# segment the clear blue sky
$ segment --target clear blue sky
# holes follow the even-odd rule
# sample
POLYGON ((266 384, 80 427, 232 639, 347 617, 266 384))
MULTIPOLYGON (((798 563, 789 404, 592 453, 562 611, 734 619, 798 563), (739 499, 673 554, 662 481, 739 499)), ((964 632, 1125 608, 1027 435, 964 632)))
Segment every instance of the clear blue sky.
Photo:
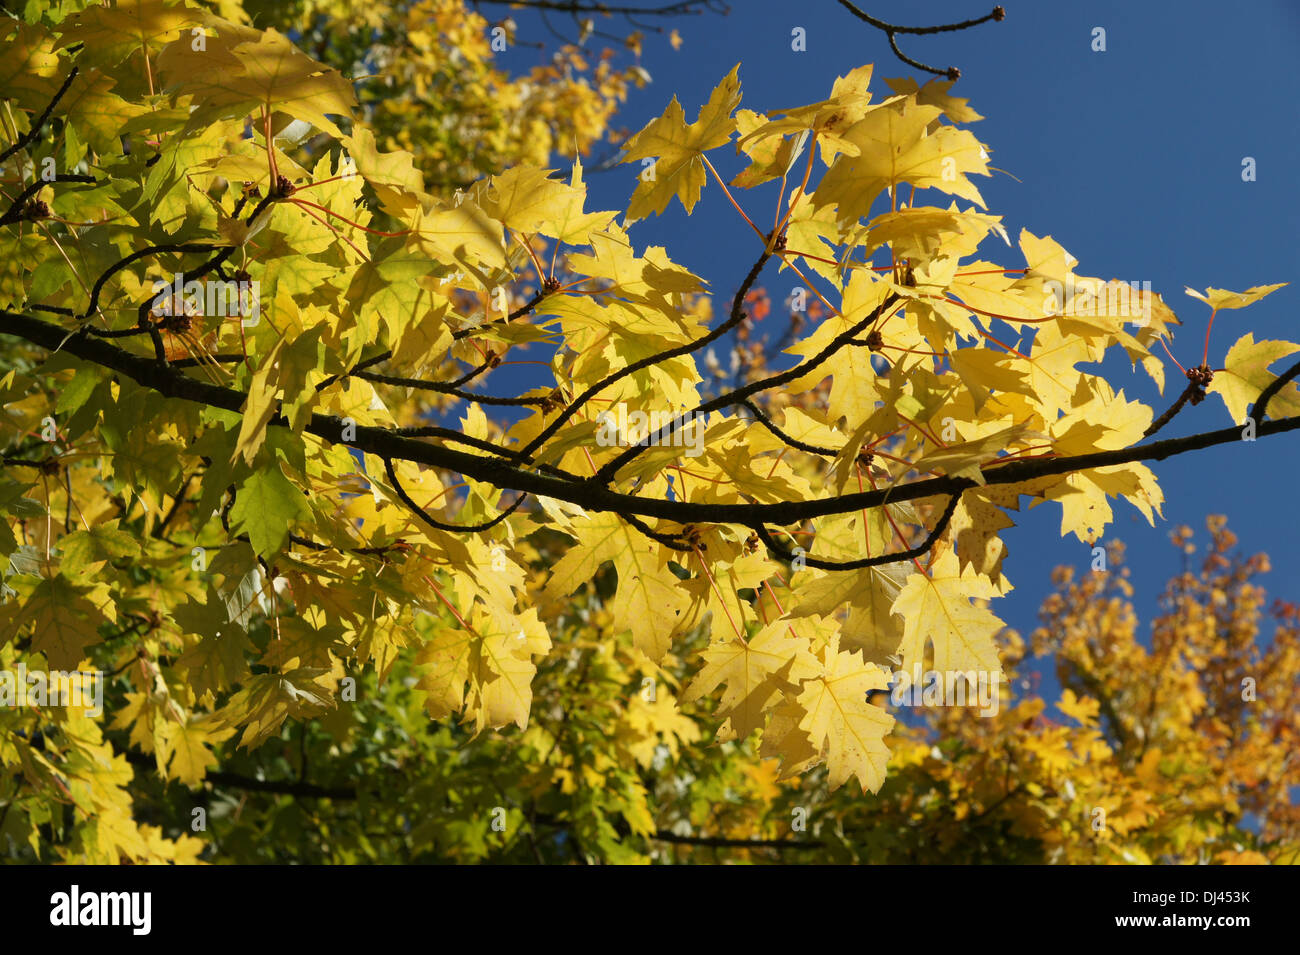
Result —
MULTIPOLYGON (((1151 283, 1184 322, 1173 349, 1184 365, 1199 361, 1208 307, 1183 294, 1184 286, 1236 289, 1297 279, 1300 196, 1294 173, 1300 150, 1299 2, 1295 0, 1049 2, 1008 0, 1006 20, 950 35, 899 38, 906 53, 935 67, 959 66, 963 76, 953 89, 987 118, 970 128, 991 148, 992 164, 1015 175, 976 180, 986 201, 1014 238, 1022 228, 1054 237, 1079 260, 1079 274, 1151 283), (1242 182, 1242 159, 1256 159, 1257 181, 1242 182), (1106 30, 1106 52, 1091 50, 1095 26, 1106 30)), ((676 93, 690 120, 726 71, 741 61, 742 106, 760 111, 815 102, 828 94, 834 78, 863 63, 876 63, 873 89, 886 90, 879 77, 922 76, 894 57, 883 34, 856 20, 833 0, 737 0, 728 16, 684 17, 671 21, 685 42, 673 52, 665 35, 647 34, 642 61, 655 82, 631 96, 618 121, 633 132, 658 115, 676 93), (791 30, 806 29, 807 52, 791 51, 791 30)), ((1125 541, 1145 636, 1163 582, 1181 567, 1167 536, 1176 524, 1191 524, 1203 545, 1206 513, 1226 513, 1244 552, 1268 551, 1275 569, 1264 581, 1273 596, 1300 599, 1300 552, 1294 503, 1300 436, 1282 435, 1193 453, 1154 465, 1166 498, 1164 518, 1153 528, 1127 503, 1115 502, 1116 520, 1106 532, 1125 541)), ((708 280, 721 301, 727 301, 756 255, 752 234, 711 182, 689 220, 675 204, 666 215, 633 226, 636 246, 664 245, 674 259, 708 280)), ((1060 537, 1060 506, 1049 503, 1015 517, 1019 526, 1005 533, 1009 554, 1003 569, 1017 589, 992 607, 1008 623, 1028 634, 1057 564, 1088 570, 1091 551, 1074 538, 1060 537)), ((1218 368, 1228 347, 1242 334, 1300 341, 1300 285, 1291 285, 1250 308, 1218 316, 1211 344, 1210 365, 1218 368)), ((928 25, 978 17, 993 7, 983 1, 866 2, 859 6, 898 25, 928 25)), ((622 208, 635 185, 634 164, 589 176, 591 208, 622 208)), ((1121 368, 1115 383, 1161 412, 1183 386, 1178 368, 1168 365, 1166 396, 1161 398, 1145 374, 1121 368)), ((1232 424, 1220 398, 1183 412, 1162 437, 1220 428, 1232 424)), ((529 13, 513 12, 522 39, 553 43, 554 37, 529 13)), ((792 281, 770 268, 763 277, 775 305, 787 295, 792 281)), ((520 46, 503 57, 511 70, 537 63, 538 51, 520 46)), ((1020 253, 1000 245, 981 247, 989 256, 1014 268, 1020 253)), ((627 33, 626 21, 615 18, 605 28, 627 33)), ((726 176, 742 167, 734 161, 718 167, 726 176)), ((761 192, 765 212, 775 196, 761 192)))

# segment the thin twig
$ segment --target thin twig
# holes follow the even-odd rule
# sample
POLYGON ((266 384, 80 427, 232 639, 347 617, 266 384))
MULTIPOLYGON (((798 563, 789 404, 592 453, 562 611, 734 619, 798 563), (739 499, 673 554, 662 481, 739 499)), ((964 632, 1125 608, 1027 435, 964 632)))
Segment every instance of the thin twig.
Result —
POLYGON ((526 492, 520 494, 512 504, 491 520, 474 525, 459 525, 442 522, 433 518, 411 498, 400 483, 390 458, 385 458, 384 463, 389 479, 402 502, 414 513, 435 529, 453 532, 479 532, 488 530, 507 518, 521 505, 527 496, 526 492))
MULTIPOLYGON (((914 559, 927 553, 947 528, 961 495, 952 494, 938 522, 924 541, 910 549, 845 562, 829 561, 807 555, 797 555, 806 566, 833 571, 854 570, 914 559)), ((781 559, 787 562, 794 560, 796 555, 779 544, 761 523, 752 527, 765 545, 781 559)))
POLYGON ((1005 9, 1001 6, 995 6, 991 12, 981 17, 948 24, 923 27, 910 27, 895 25, 871 16, 848 0, 839 0, 840 4, 854 16, 885 33, 896 56, 905 63, 924 72, 944 76, 956 81, 960 76, 960 70, 955 66, 944 69, 936 68, 918 61, 903 53, 896 41, 896 36, 900 34, 915 35, 928 35, 965 30, 990 21, 1002 21, 1005 17, 1005 9))
POLYGON ((0 164, 4 163, 13 155, 34 141, 40 134, 41 130, 52 114, 57 105, 68 90, 79 72, 79 67, 73 66, 63 83, 54 95, 49 104, 36 121, 32 124, 27 133, 20 137, 9 147, 0 153, 0 164))

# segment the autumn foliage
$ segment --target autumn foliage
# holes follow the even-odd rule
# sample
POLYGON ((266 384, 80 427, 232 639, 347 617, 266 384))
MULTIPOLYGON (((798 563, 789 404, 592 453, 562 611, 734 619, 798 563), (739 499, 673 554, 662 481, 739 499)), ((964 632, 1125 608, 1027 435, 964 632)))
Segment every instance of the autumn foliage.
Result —
POLYGON ((1006 231, 978 191, 992 153, 967 127, 982 118, 947 80, 880 79, 869 65, 843 71, 819 103, 771 112, 742 101, 739 64, 691 118, 676 98, 618 152, 633 188, 624 210, 588 210, 583 157, 613 140, 617 105, 644 78, 632 36, 620 52, 564 44, 526 77, 493 64, 494 26, 459 1, 273 4, 132 2, 0 19, 3 201, 0 225, 1 671, 102 673, 103 713, 42 703, 0 706, 0 854, 96 862, 781 860, 1033 862, 1292 861, 1297 608, 1264 609, 1263 558, 1240 560, 1220 519, 1203 566, 1174 578, 1149 642, 1136 626, 1119 544, 1098 544, 1121 499, 1154 523, 1165 499, 1148 460, 1297 428, 1300 388, 1268 368, 1300 346, 1242 335, 1211 368, 1213 315, 1253 304, 1282 286, 1196 293, 1206 350, 1182 364, 1176 405, 1161 416, 1098 369, 1112 355, 1165 388, 1178 317, 1158 293, 1084 275, 1056 238, 1006 231), (1065 571, 1028 643, 995 616, 1013 516, 1025 502, 1059 507, 1061 531, 1109 555, 1105 570, 1065 571), (666 249, 637 243, 636 220, 710 205, 747 229, 753 266, 721 301, 666 249), (891 702, 901 673, 964 674, 1001 688, 994 713, 891 702), (1221 398, 1232 427, 1185 440, 1152 437, 1210 395, 1221 398), (1063 692, 1047 701, 1024 682, 1028 652, 1051 655, 1063 692), (761 287, 765 270, 796 283, 806 301, 775 303, 761 287), (713 160, 730 151, 744 166, 728 181, 713 160))

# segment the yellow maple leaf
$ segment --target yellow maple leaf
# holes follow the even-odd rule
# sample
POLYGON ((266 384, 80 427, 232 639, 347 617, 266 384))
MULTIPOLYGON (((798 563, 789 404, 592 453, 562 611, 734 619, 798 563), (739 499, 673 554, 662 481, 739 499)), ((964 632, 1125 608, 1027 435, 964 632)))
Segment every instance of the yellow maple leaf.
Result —
POLYGON ((4 88, 6 98, 11 98, 25 108, 43 109, 60 86, 64 68, 52 49, 52 38, 44 27, 28 25, 17 19, 5 18, 0 24, 0 88, 4 88))
POLYGON ((274 347, 271 353, 265 357, 253 375, 241 418, 240 431, 230 459, 232 463, 242 457, 250 467, 265 441, 267 426, 278 411, 279 390, 272 379, 276 372, 278 358, 284 343, 282 339, 274 347))
POLYGON ((1003 510, 977 493, 965 493, 962 497, 951 519, 948 533, 954 544, 956 554, 963 569, 969 564, 977 573, 987 576, 995 584, 1001 580, 1001 566, 1006 550, 999 532, 1015 525, 1003 510))
POLYGON ((972 602, 977 599, 988 599, 998 595, 990 580, 969 567, 962 571, 954 551, 946 550, 935 559, 926 574, 918 571, 910 575, 891 610, 904 619, 904 635, 899 647, 905 671, 923 665, 926 645, 933 644, 933 669, 943 672, 975 672, 989 675, 1002 674, 994 638, 1004 624, 988 610, 972 602))
POLYGON ((935 106, 921 106, 909 97, 869 111, 864 118, 845 133, 845 138, 857 147, 860 155, 840 155, 821 181, 814 194, 815 205, 837 204, 840 221, 866 218, 874 199, 887 189, 906 183, 922 188, 936 188, 985 206, 977 188, 966 177, 967 172, 988 175, 984 149, 970 132, 945 125, 926 136, 927 128, 942 112, 935 106))
POLYGON ((259 674, 245 682, 244 687, 214 717, 220 729, 244 727, 238 745, 251 750, 277 733, 287 717, 317 717, 336 705, 333 693, 335 683, 330 671, 324 668, 298 666, 296 659, 287 662, 280 672, 259 674))
POLYGON ((1077 697, 1073 690, 1067 688, 1062 691, 1061 699, 1056 703, 1056 708, 1066 715, 1074 719, 1086 727, 1092 727, 1096 726, 1100 706, 1099 701, 1090 697, 1077 697))
POLYGON ((1050 498, 1062 503, 1062 535, 1074 533, 1079 540, 1090 545, 1096 542, 1106 525, 1114 519, 1107 497, 1125 497, 1153 523, 1155 514, 1163 504, 1163 496, 1150 469, 1139 463, 1125 465, 1089 469, 1072 474, 1046 494, 1050 498))
POLYGON ((513 723, 521 729, 526 729, 532 702, 531 682, 537 672, 531 656, 546 654, 552 644, 534 609, 519 617, 494 607, 491 613, 477 602, 470 618, 471 628, 456 628, 430 624, 431 638, 419 651, 415 661, 422 666, 422 676, 416 687, 428 693, 424 706, 435 720, 462 711, 475 722, 475 733, 513 723))
POLYGON ((614 561, 618 584, 613 606, 615 626, 620 630, 631 629, 636 647, 657 663, 666 654, 687 602, 679 580, 659 558, 659 546, 643 537, 615 514, 602 512, 586 522, 577 523, 572 532, 578 541, 554 567, 545 589, 554 597, 566 596, 591 579, 606 561, 614 561))
MULTIPOLYGON (((1225 359, 1225 367, 1216 373, 1206 392, 1217 394, 1222 398, 1234 422, 1241 424, 1246 420, 1247 412, 1276 376, 1268 370, 1273 363, 1300 350, 1300 345, 1278 340, 1262 340, 1256 343, 1252 333, 1247 333, 1232 346, 1225 359)), ((1300 392, 1295 383, 1288 383, 1269 402, 1266 411, 1271 418, 1300 414, 1300 392)))
POLYGON ((908 78, 885 78, 884 82, 897 94, 914 94, 919 104, 936 106, 943 110, 948 119, 955 123, 975 122, 985 118, 969 106, 969 99, 951 96, 949 92, 955 81, 936 77, 927 82, 924 86, 918 86, 916 79, 908 78))
POLYGON ((798 725, 815 745, 822 748, 826 755, 829 787, 833 790, 839 788, 851 776, 856 776, 864 791, 877 792, 884 781, 889 752, 883 740, 893 727, 894 719, 882 709, 866 701, 869 690, 887 688, 888 681, 885 671, 872 664, 864 663, 859 652, 840 652, 838 635, 831 639, 822 654, 822 673, 806 681, 796 701, 805 713, 798 725))
POLYGON ((968 477, 980 484, 986 482, 981 466, 995 461, 999 453, 1010 449, 1014 444, 1041 436, 1023 425, 1013 425, 963 442, 952 442, 923 455, 914 465, 920 470, 938 470, 949 475, 968 477))
POLYGON ((382 208, 403 220, 412 212, 428 201, 422 176, 414 164, 414 156, 406 150, 383 152, 378 150, 374 133, 365 126, 356 125, 351 136, 344 137, 341 141, 356 171, 372 187, 382 208))
POLYGON ((1252 287, 1240 293, 1208 287, 1204 293, 1186 287, 1186 294, 1207 303, 1215 310, 1244 308, 1288 284, 1280 283, 1271 285, 1252 287))
POLYGON ((716 715, 728 718, 729 725, 719 732, 719 739, 744 738, 763 725, 767 709, 782 692, 783 687, 797 684, 819 672, 819 663, 810 651, 808 641, 795 635, 788 621, 776 621, 769 624, 748 640, 734 639, 714 644, 703 651, 705 666, 683 693, 682 703, 690 703, 725 683, 726 687, 716 715))
POLYGON ((812 743, 807 732, 800 725, 807 712, 796 702, 784 697, 771 712, 768 724, 763 732, 760 753, 764 758, 780 758, 779 780, 789 779, 802 772, 817 762, 819 753, 812 743))
MULTIPOLYGON (((853 70, 835 81, 830 98, 821 102, 772 114, 781 118, 769 119, 758 114, 750 114, 756 118, 736 147, 750 155, 761 168, 765 156, 775 163, 783 160, 791 164, 803 148, 806 136, 785 140, 791 134, 816 133, 823 161, 828 164, 841 152, 855 157, 859 152, 858 145, 846 137, 846 132, 862 119, 869 107, 870 95, 867 90, 874 67, 869 64, 853 70), (786 142, 786 146, 778 149, 773 140, 786 142)), ((777 169, 775 175, 783 175, 786 169, 777 169)), ((749 181, 746 185, 752 185, 763 179, 755 177, 758 181, 749 181)))
POLYGON ((176 38, 182 29, 199 24, 203 15, 200 10, 164 0, 125 0, 111 7, 93 5, 69 16, 58 28, 60 39, 54 46, 56 50, 79 44, 85 46, 78 61, 108 67, 115 66, 128 56, 147 46, 156 46, 176 38))
POLYGON ((736 127, 733 113, 740 100, 739 63, 714 90, 694 124, 687 125, 682 107, 675 96, 662 116, 652 121, 626 144, 622 163, 654 158, 654 163, 643 170, 642 177, 629 202, 626 221, 631 222, 644 218, 650 213, 662 214, 673 196, 678 196, 689 214, 697 202, 706 177, 702 155, 705 151, 727 143, 736 127))
POLYGON ((230 30, 221 22, 219 37, 207 39, 202 50, 195 51, 187 35, 166 47, 159 57, 159 72, 166 80, 173 97, 189 96, 192 109, 187 128, 197 129, 217 119, 238 118, 262 109, 283 112, 339 139, 343 134, 329 116, 336 115, 351 119, 357 101, 351 84, 342 75, 307 56, 276 30, 252 31, 254 38, 248 38, 248 31, 230 30))
POLYGON ((210 720, 192 719, 185 722, 165 721, 160 724, 155 739, 158 764, 165 769, 167 778, 177 780, 191 788, 200 785, 209 767, 217 765, 218 761, 209 747, 233 735, 234 729, 214 726, 210 720))
POLYGON ((550 178, 553 171, 522 163, 476 185, 470 195, 486 213, 520 234, 530 234, 541 231, 546 223, 561 215, 576 202, 580 208, 583 197, 575 188, 550 178))

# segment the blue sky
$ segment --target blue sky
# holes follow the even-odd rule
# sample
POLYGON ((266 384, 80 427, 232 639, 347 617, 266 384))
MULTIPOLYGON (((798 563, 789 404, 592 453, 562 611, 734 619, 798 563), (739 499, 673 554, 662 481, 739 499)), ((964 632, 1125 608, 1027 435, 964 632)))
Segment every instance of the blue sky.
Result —
MULTIPOLYGON (((906 53, 935 67, 960 66, 962 77, 953 89, 987 118, 970 127, 991 151, 991 164, 1012 174, 976 180, 991 212, 1002 215, 1009 234, 1051 235, 1079 260, 1079 274, 1150 283, 1184 322, 1172 349, 1184 366, 1199 362, 1209 307, 1183 294, 1184 286, 1233 289, 1297 279, 1300 196, 1293 174, 1300 147, 1300 77, 1292 67, 1300 47, 1300 3, 1290 0, 1047 3, 1009 1, 1006 20, 947 35, 899 38, 906 53), (1242 182, 1243 157, 1256 159, 1256 182, 1242 182), (1105 29, 1106 52, 1091 49, 1096 27, 1105 29)), ((833 0, 737 0, 728 16, 683 17, 670 21, 685 41, 675 52, 664 35, 646 34, 642 60, 655 82, 631 95, 617 122, 634 132, 660 113, 676 93, 690 120, 729 68, 741 62, 742 107, 765 111, 824 99, 835 78, 864 63, 876 63, 873 88, 887 93, 881 77, 923 76, 894 57, 883 34, 856 20, 833 0), (791 51, 791 30, 806 30, 807 52, 791 51)), ((1181 565, 1167 537, 1177 524, 1190 524, 1204 545, 1204 515, 1224 512, 1244 552, 1268 551, 1275 569, 1263 581, 1273 596, 1296 599, 1300 551, 1291 499, 1300 449, 1293 434, 1188 454, 1153 465, 1165 494, 1164 519, 1153 528, 1127 503, 1118 502, 1106 537, 1124 540, 1145 635, 1162 585, 1181 565)), ((690 219, 675 205, 664 215, 633 226, 636 246, 664 245, 673 259, 709 281, 723 308, 755 257, 755 238, 712 182, 690 219)), ((1003 570, 1017 588, 992 609, 1027 635, 1056 564, 1090 568, 1090 548, 1060 534, 1060 506, 1050 503, 1014 516, 1019 526, 1004 533, 1009 553, 1003 570)), ((1254 306, 1217 317, 1209 351, 1213 368, 1241 334, 1296 341, 1300 285, 1291 285, 1254 306)), ((938 24, 981 16, 992 4, 943 0, 921 4, 894 1, 859 4, 878 18, 905 25, 938 24)), ((635 186, 637 163, 590 175, 590 208, 622 208, 635 186)), ((1184 383, 1170 362, 1164 398, 1145 375, 1122 366, 1111 372, 1116 385, 1162 412, 1184 383)), ((1232 423, 1219 397, 1184 411, 1161 437, 1225 427, 1232 423)), ((532 14, 514 11, 520 40, 554 41, 532 14)), ((762 278, 776 305, 798 279, 769 267, 762 278)), ((526 69, 538 60, 538 51, 521 46, 502 56, 507 69, 526 69)), ((989 241, 981 252, 1011 267, 1021 264, 1018 251, 989 241)), ((771 186, 745 195, 767 217, 776 199, 771 186)), ((714 160, 725 177, 742 167, 725 147, 714 160)), ((626 33, 627 21, 615 18, 603 28, 626 33)))

